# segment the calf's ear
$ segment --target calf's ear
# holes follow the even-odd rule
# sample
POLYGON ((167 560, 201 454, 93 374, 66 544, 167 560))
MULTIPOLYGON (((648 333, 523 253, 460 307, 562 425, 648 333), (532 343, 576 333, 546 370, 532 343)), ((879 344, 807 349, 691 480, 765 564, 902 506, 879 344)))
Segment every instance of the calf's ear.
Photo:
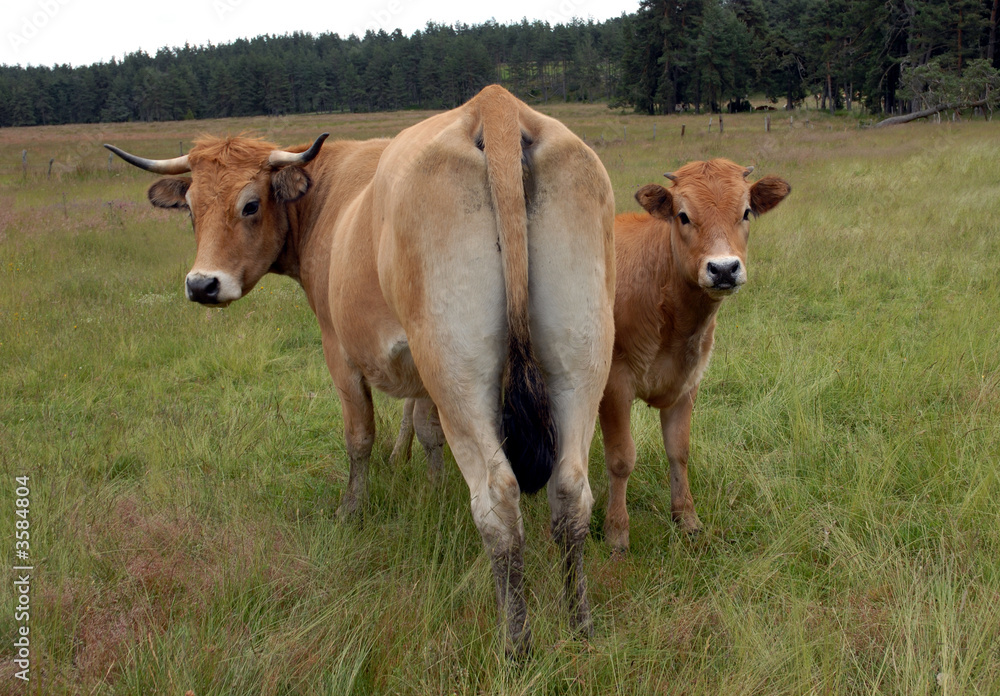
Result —
POLYGON ((147 192, 148 197, 153 206, 168 209, 187 209, 188 205, 185 197, 192 180, 188 178, 162 178, 152 183, 147 192))
POLYGON ((287 166, 278 170, 271 175, 271 187, 278 201, 291 202, 298 200, 306 194, 312 182, 308 174, 303 168, 296 166, 287 166))
POLYGON ((671 220, 674 214, 672 197, 669 191, 662 186, 655 184, 648 184, 639 189, 636 193, 635 197, 640 206, 648 212, 654 217, 665 220, 671 220))
POLYGON ((762 215, 775 207, 791 193, 791 187, 788 182, 776 176, 769 175, 764 177, 752 185, 750 191, 750 208, 756 216, 762 215))

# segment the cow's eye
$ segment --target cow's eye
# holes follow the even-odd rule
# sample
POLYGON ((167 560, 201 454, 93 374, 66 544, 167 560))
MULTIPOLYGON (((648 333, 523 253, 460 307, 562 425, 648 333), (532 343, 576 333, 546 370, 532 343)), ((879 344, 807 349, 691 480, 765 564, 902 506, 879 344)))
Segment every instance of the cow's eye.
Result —
POLYGON ((249 201, 243 208, 241 212, 243 217, 249 217, 254 215, 258 212, 259 208, 259 201, 249 201))
POLYGON ((743 219, 745 221, 749 221, 749 220, 751 213, 751 209, 747 208, 744 214, 743 219))
POLYGON ((688 225, 690 224, 690 220, 686 213, 682 212, 678 215, 680 221, 682 225, 688 225))

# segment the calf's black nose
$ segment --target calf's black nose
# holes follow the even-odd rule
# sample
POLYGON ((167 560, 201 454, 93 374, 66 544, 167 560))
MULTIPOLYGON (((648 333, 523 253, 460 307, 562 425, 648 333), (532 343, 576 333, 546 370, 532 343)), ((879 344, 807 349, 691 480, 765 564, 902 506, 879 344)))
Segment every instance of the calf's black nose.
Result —
POLYGON ((730 287, 736 285, 736 277, 740 270, 741 265, 739 259, 733 259, 717 262, 713 261, 709 261, 706 266, 707 274, 713 282, 715 286, 730 287))
POLYGON ((190 300, 205 304, 218 304, 220 288, 220 282, 216 277, 208 276, 199 276, 197 277, 189 277, 186 281, 187 293, 190 300))

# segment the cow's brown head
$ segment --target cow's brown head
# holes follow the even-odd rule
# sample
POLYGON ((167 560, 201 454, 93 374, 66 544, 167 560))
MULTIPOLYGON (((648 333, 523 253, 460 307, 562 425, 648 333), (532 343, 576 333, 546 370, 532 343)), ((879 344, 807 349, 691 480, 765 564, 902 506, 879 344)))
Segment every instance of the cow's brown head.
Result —
POLYGON ((160 178, 148 190, 149 201, 156 207, 189 211, 195 231, 197 250, 195 262, 185 281, 185 293, 190 300, 213 306, 225 306, 247 294, 275 263, 284 246, 289 229, 287 204, 305 196, 312 182, 303 166, 315 158, 328 134, 323 134, 305 151, 289 153, 261 140, 243 137, 202 139, 198 141, 187 155, 167 160, 150 160, 132 155, 110 145, 104 146, 131 164, 154 173, 173 175, 191 172, 190 178, 160 178))
POLYGON ((767 176, 752 184, 746 180, 754 168, 740 166, 726 159, 715 159, 710 161, 688 163, 675 172, 665 174, 674 184, 668 189, 656 184, 645 185, 636 194, 636 201, 653 216, 671 222, 671 250, 679 271, 690 284, 698 286, 715 299, 734 293, 747 281, 746 258, 750 218, 759 216, 777 206, 791 191, 790 184, 777 176, 767 176))

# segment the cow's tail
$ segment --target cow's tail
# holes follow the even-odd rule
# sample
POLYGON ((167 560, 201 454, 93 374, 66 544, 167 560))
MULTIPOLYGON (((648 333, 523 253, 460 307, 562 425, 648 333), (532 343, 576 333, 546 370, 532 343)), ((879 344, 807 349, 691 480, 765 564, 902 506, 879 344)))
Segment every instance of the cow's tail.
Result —
POLYGON ((527 217, 525 183, 530 174, 530 167, 525 150, 531 145, 531 136, 522 131, 517 100, 502 88, 494 86, 480 94, 480 132, 477 142, 486 155, 489 186, 496 218, 505 289, 508 330, 508 347, 502 381, 500 435, 503 447, 522 492, 533 493, 541 489, 550 478, 556 459, 556 428, 548 392, 540 366, 532 347, 529 316, 527 217))

